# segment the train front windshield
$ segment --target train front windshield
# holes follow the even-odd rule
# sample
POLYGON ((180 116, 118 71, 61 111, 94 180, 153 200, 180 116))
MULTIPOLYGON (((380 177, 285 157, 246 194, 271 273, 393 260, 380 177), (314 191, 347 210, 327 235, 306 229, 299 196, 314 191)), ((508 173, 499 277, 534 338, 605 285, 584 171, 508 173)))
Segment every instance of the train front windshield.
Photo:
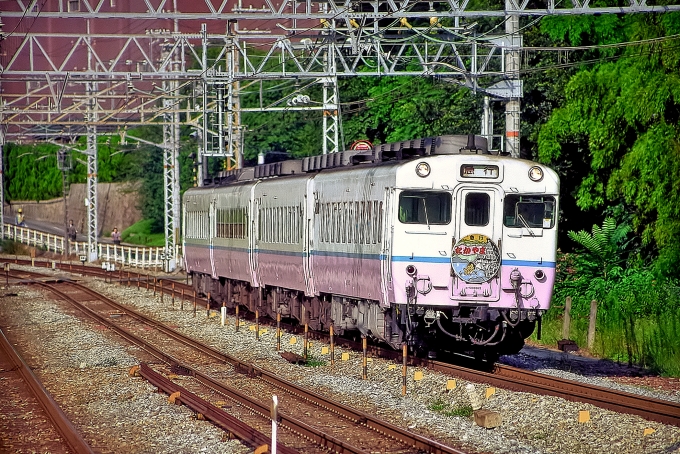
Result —
POLYGON ((452 198, 450 193, 444 192, 405 191, 400 195, 399 204, 399 222, 408 224, 444 225, 450 223, 451 219, 451 210, 452 198))
POLYGON ((506 227, 545 228, 553 228, 555 220, 555 197, 548 196, 507 195, 504 204, 504 224, 506 227))

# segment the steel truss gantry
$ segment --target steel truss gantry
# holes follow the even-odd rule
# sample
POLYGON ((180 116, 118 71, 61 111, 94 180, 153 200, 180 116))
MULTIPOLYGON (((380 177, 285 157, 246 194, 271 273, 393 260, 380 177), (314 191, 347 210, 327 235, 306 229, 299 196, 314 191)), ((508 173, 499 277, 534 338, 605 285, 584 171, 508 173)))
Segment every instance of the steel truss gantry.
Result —
MULTIPOLYGON (((153 123, 163 124, 165 219, 168 252, 176 241, 179 222, 178 134, 180 121, 195 127, 199 138, 199 184, 203 179, 203 160, 210 156, 225 156, 229 167, 239 167, 244 134, 240 114, 247 111, 320 110, 323 116, 323 152, 333 152, 342 146, 338 137, 340 116, 337 78, 351 76, 418 76, 446 78, 506 104, 506 148, 514 156, 518 155, 520 102, 523 84, 519 76, 519 55, 522 45, 518 19, 523 16, 663 12, 680 10, 680 5, 647 5, 646 0, 629 0, 622 7, 592 7, 589 0, 545 1, 509 0, 496 10, 471 10, 468 0, 420 1, 402 0, 342 1, 257 0, 249 7, 221 0, 81 0, 1 0, 0 23, 6 26, 0 41, 0 157, 4 141, 66 138, 86 134, 88 163, 88 237, 91 259, 96 249, 96 132, 110 132, 131 126, 153 123), (241 85, 284 78, 322 85, 323 98, 303 105, 286 104, 301 92, 288 94, 272 105, 240 106, 241 85), (472 20, 482 17, 505 19, 505 34, 477 36, 472 20), (217 58, 208 58, 208 48, 217 48, 217 58)), ((492 134, 490 107, 486 107, 483 131, 492 134)))

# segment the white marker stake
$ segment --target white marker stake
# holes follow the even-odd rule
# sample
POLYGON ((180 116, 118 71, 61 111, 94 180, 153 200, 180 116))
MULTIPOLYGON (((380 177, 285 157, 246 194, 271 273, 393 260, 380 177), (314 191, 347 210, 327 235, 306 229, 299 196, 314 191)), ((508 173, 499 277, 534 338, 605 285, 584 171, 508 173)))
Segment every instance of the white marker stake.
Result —
POLYGON ((276 454, 277 436, 277 415, 278 399, 276 395, 273 395, 272 398, 273 401, 271 409, 272 427, 272 434, 271 438, 272 442, 271 451, 272 454, 276 454))

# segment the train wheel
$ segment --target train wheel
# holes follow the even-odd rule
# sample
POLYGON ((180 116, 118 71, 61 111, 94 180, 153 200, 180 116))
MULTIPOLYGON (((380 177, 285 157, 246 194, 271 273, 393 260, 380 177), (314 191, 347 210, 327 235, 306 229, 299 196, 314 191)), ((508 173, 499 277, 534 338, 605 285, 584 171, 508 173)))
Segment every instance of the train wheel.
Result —
POLYGON ((482 347, 476 347, 474 350, 474 356, 475 360, 481 364, 486 364, 492 366, 499 359, 500 355, 496 348, 494 349, 482 347))

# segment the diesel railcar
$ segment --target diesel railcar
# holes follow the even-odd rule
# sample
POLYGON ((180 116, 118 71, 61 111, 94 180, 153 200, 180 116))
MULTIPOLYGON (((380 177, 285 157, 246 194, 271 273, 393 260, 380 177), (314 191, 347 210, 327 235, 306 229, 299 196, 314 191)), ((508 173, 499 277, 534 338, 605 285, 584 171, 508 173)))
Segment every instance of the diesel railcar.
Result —
POLYGON ((415 353, 460 352, 488 358, 519 351, 550 304, 555 274, 559 180, 556 172, 538 163, 488 153, 485 139, 478 136, 444 136, 380 145, 364 151, 348 151, 236 170, 216 178, 213 185, 187 190, 183 199, 185 265, 197 291, 233 308, 237 305, 274 317, 277 313, 321 331, 333 326, 336 333, 355 331, 399 349, 405 341, 415 353))

